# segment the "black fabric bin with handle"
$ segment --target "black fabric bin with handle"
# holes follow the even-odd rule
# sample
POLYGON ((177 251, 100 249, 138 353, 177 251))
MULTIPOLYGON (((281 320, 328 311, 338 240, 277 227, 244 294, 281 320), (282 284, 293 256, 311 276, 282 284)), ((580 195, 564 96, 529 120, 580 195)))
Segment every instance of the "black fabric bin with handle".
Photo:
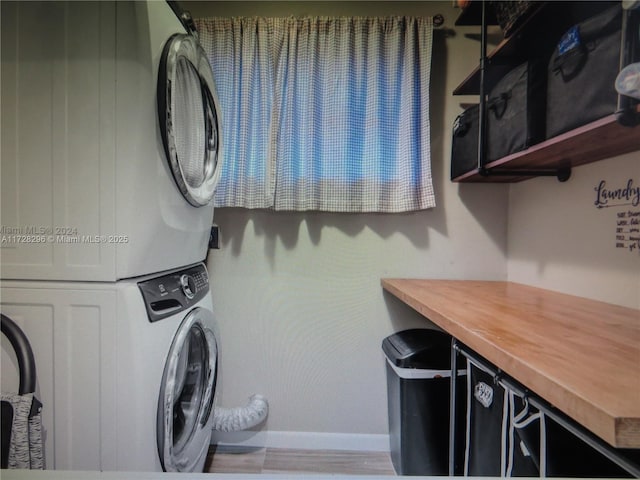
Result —
POLYGON ((466 431, 465 476, 489 476, 498 477, 504 475, 504 455, 503 450, 506 445, 506 433, 504 429, 507 419, 508 412, 506 408, 508 404, 505 390, 498 385, 495 379, 495 373, 481 368, 470 361, 469 364, 467 394, 467 416, 469 423, 466 431))
MULTIPOLYGON (((382 348, 386 356, 390 450, 392 462, 396 473, 400 475, 448 475, 448 467, 451 354, 451 336, 443 332, 429 329, 411 329, 396 333, 384 339, 382 343, 382 348)), ((463 427, 463 419, 460 418, 456 425, 463 427)), ((460 381, 457 386, 464 389, 464 381, 460 381)))
POLYGON ((530 59, 511 70, 495 85, 491 91, 487 105, 487 161, 493 161, 523 150, 543 140, 545 135, 546 61, 539 59, 530 59))
POLYGON ((550 138, 614 113, 617 107, 617 93, 614 86, 619 69, 620 59, 622 19, 622 7, 618 4, 570 28, 561 38, 551 57, 548 68, 546 136, 550 138))
MULTIPOLYGON (((634 477, 613 461, 609 459, 548 416, 545 416, 545 439, 546 477, 583 478, 632 478, 634 477)), ((617 449, 616 455, 624 457, 640 465, 640 449, 617 449)))
POLYGON ((464 110, 456 119, 453 127, 451 161, 451 178, 452 180, 466 173, 477 169, 478 159, 479 105, 473 105, 464 110))
MULTIPOLYGON (((491 90, 487 104, 487 129, 486 162, 493 161, 523 150, 543 140, 545 135, 546 77, 546 59, 536 58, 520 64, 505 75, 491 90)), ((452 180, 470 171, 474 171, 478 168, 479 122, 479 105, 472 105, 457 117, 453 127, 451 177, 452 180)))
POLYGON ((467 378, 467 416, 464 476, 501 477, 538 477, 540 473, 540 412, 531 406, 523 395, 501 380, 502 373, 493 366, 486 365, 469 356, 467 378))

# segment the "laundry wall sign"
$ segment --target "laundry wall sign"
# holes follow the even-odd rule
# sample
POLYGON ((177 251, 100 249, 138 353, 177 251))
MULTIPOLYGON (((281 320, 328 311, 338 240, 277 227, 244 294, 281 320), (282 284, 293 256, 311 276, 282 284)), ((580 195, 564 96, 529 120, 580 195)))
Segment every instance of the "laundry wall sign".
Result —
POLYGON ((621 249, 640 252, 640 185, 636 180, 629 178, 625 184, 619 185, 611 185, 606 180, 602 180, 594 187, 595 197, 594 205, 599 209, 611 209, 615 214, 615 247, 621 249))

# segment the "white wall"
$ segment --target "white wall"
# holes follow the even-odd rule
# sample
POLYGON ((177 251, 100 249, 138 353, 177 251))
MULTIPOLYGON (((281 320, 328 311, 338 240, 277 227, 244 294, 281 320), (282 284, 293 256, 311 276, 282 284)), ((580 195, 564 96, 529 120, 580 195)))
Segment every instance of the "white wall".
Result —
MULTIPOLYGON (((358 434, 386 434, 386 383, 380 343, 390 333, 407 328, 428 326, 424 319, 380 290, 380 277, 406 277, 507 279, 627 306, 640 308, 640 253, 616 247, 616 218, 623 208, 595 209, 595 187, 604 179, 610 187, 623 187, 630 178, 640 185, 638 157, 636 153, 576 168, 567 184, 543 177, 512 185, 457 185, 448 180, 451 125, 463 101, 476 101, 475 97, 451 97, 451 92, 478 62, 478 43, 463 36, 477 29, 455 27, 454 36, 439 33, 434 46, 432 89, 432 162, 438 206, 434 210, 401 215, 354 215, 315 213, 276 213, 238 209, 218 209, 214 217, 222 230, 222 250, 210 252, 208 263, 211 272, 214 298, 222 336, 222 364, 219 403, 226 405, 242 403, 252 392, 261 392, 271 400, 271 414, 263 430, 276 431, 358 434)), ((221 15, 423 15, 443 14, 450 29, 458 12, 446 2, 186 2, 194 16, 221 15)))
MULTIPOLYGON (((438 32, 434 47, 432 82, 432 160, 437 207, 428 211, 400 215, 303 213, 277 213, 239 209, 217 209, 215 219, 221 228, 222 248, 208 255, 215 309, 221 332, 221 371, 218 403, 228 406, 240 404, 254 391, 268 396, 271 412, 264 431, 323 432, 350 434, 387 434, 386 382, 381 342, 389 334, 406 328, 427 326, 427 322, 391 296, 382 293, 380 277, 417 277, 475 279, 506 279, 507 185, 460 185, 449 182, 450 129, 465 97, 451 97, 451 92, 477 63, 479 49, 477 41, 465 38, 463 32, 476 32, 472 29, 456 29, 454 37, 438 32)), ((211 15, 287 15, 314 14, 330 15, 443 14, 450 29, 458 13, 448 2, 186 2, 195 17, 211 15)))
POLYGON ((616 240, 616 234, 639 237, 640 233, 617 233, 616 228, 622 228, 627 232, 631 226, 628 211, 640 212, 640 206, 626 205, 629 201, 610 201, 606 209, 594 206, 597 198, 596 188, 604 179, 606 188, 614 190, 626 187, 631 178, 634 187, 640 187, 640 154, 635 152, 626 155, 575 168, 569 181, 563 184, 552 178, 539 178, 511 185, 509 194, 508 277, 510 281, 524 283, 635 308, 640 308, 640 253, 637 242, 633 252, 628 246, 634 242, 616 240), (616 243, 624 243, 628 248, 616 248, 616 243), (617 225, 618 220, 627 221, 627 225, 617 225), (623 214, 625 218, 618 218, 618 214, 623 214))

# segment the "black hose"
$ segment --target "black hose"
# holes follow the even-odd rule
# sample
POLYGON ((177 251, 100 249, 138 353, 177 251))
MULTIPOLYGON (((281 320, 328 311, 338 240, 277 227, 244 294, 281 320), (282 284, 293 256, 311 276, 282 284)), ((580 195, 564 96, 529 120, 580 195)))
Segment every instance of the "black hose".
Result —
POLYGON ((31 393, 35 392, 36 384, 36 369, 34 355, 27 337, 17 324, 3 314, 0 314, 1 322, 1 332, 7 337, 15 351, 17 357, 19 369, 19 394, 31 393))

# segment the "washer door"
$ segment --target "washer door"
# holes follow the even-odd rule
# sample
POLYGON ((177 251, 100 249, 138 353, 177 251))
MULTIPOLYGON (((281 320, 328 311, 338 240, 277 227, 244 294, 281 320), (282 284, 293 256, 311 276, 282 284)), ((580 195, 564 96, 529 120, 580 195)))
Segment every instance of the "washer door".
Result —
POLYGON ((217 373, 217 346, 214 334, 207 326, 212 324, 213 316, 211 311, 195 307, 183 320, 173 340, 165 366, 160 392, 157 422, 157 438, 160 460, 165 471, 177 471, 192 472, 202 461, 208 450, 212 430, 210 419, 214 401, 217 373))
POLYGON ((174 34, 167 42, 164 48, 159 68, 157 93, 159 122, 165 152, 175 181, 184 198, 193 206, 198 207, 206 205, 212 200, 219 178, 221 155, 220 109, 210 64, 203 49, 193 36, 184 34, 174 34))

